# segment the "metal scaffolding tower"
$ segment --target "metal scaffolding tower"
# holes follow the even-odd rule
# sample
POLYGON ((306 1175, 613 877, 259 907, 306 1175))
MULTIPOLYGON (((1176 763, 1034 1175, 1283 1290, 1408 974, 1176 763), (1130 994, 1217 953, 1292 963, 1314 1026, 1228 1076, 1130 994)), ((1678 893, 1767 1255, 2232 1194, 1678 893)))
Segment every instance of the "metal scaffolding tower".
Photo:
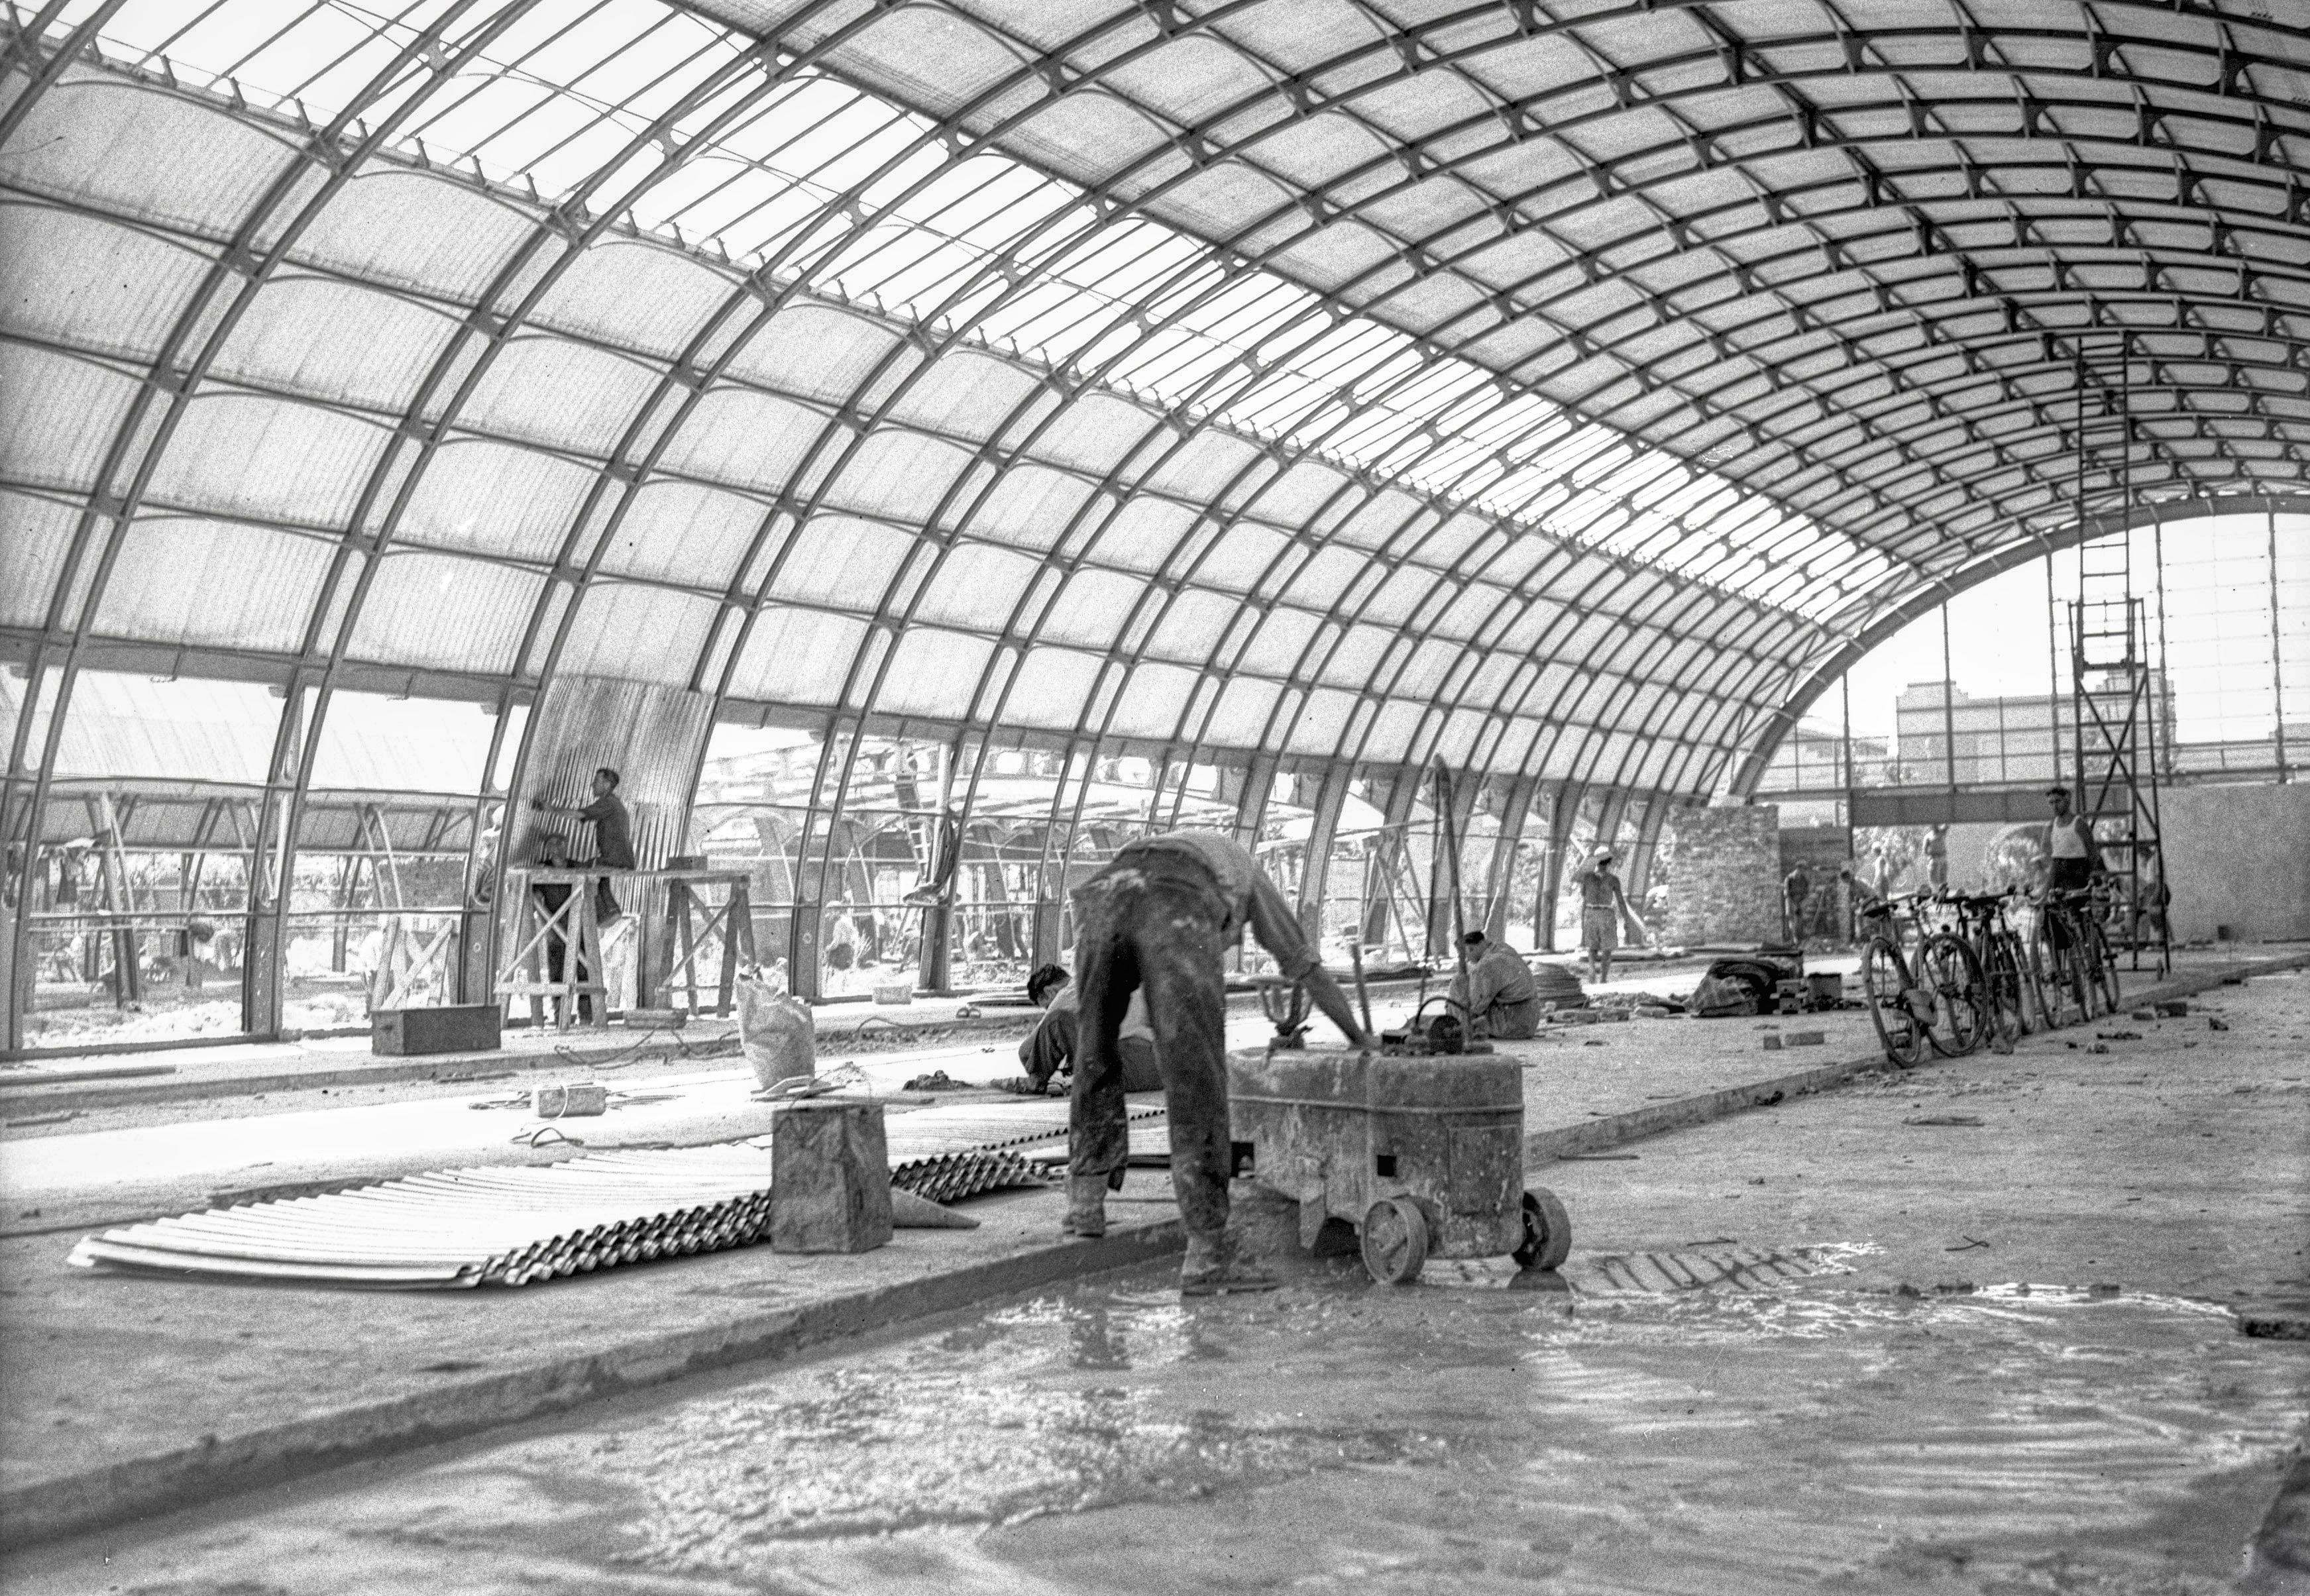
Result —
MULTIPOLYGON (((2134 594, 2131 532, 2122 529, 2080 543, 2078 595, 2067 607, 2076 767, 2076 809, 2093 821, 2106 867, 2117 883, 2120 919, 2107 929, 2112 943, 2125 950, 2137 971, 2149 954, 2161 974, 2171 967, 2159 813, 2159 750, 2170 700, 2161 661, 2151 664, 2149 620, 2144 602, 2134 594)), ((2115 431, 2116 458, 2111 472, 2121 507, 2131 503, 2130 464, 2132 439, 2130 363, 2121 350, 2116 370, 2095 385, 2103 412, 2103 429, 2115 431)), ((2077 510, 2081 525, 2087 515, 2089 365, 2082 357, 2078 365, 2077 510)))

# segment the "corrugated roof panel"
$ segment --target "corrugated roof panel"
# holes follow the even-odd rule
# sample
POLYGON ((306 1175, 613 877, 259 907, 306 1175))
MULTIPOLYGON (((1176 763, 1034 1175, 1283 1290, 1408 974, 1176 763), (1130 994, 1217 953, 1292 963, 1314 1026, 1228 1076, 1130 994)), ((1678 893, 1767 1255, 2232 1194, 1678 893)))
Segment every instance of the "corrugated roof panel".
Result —
POLYGON ((874 523, 840 516, 818 516, 796 533, 769 590, 776 598, 846 607, 870 612, 881 602, 884 591, 921 541, 916 534, 874 523))
POLYGON ((1117 698, 1111 724, 1115 735, 1147 739, 1167 739, 1173 734, 1200 679, 1195 671, 1177 665, 1143 662, 1133 667, 1117 698))
POLYGON ((602 554, 601 568, 607 574, 639 577, 709 588, 725 588, 736 575, 738 564, 773 512, 760 501, 723 490, 661 477, 647 481, 629 496, 617 531, 602 554))
POLYGON ((206 257, 188 247, 102 219, 48 206, 11 204, 0 208, 0 280, 10 291, 0 298, 0 327, 38 337, 64 340, 102 354, 156 355, 169 328, 208 269, 206 257))
MULTIPOLYGON (((83 670, 66 716, 54 773, 59 776, 173 778, 260 784, 265 780, 284 702, 264 685, 187 679, 160 681, 140 675, 83 670)), ((22 690, 22 681, 0 672, 0 701, 14 705, 22 690)))
POLYGON ((282 139, 153 89, 128 85, 109 73, 72 67, 63 81, 31 104, 10 142, 10 182, 38 193, 70 196, 105 210, 213 233, 229 233, 292 161, 293 152, 282 139))
MULTIPOLYGON (((295 258, 326 265, 358 277, 445 297, 456 304, 474 304, 535 226, 502 199, 435 176, 387 167, 362 172, 341 188, 296 241, 295 258)), ((551 260, 563 247, 550 237, 543 247, 551 260)))
POLYGON ((480 706, 339 690, 330 696, 309 779, 314 788, 476 794, 480 793, 495 719, 480 706))
POLYGON ((989 629, 1003 624, 1013 606, 1030 590, 1041 569, 1038 562, 1027 556, 995 548, 966 542, 959 544, 948 552, 916 599, 916 619, 925 623, 989 629))
POLYGON ((352 656, 373 663, 511 675, 520 641, 545 584, 540 576, 476 559, 406 549, 389 549, 381 558, 348 646, 352 656))
POLYGON ((404 541, 455 551, 542 562, 556 559, 598 477, 594 470, 534 447, 466 437, 446 438, 437 447, 408 499, 400 527, 404 541))
POLYGON ((634 361, 556 337, 534 334, 514 338, 499 351, 476 384, 458 418, 460 427, 498 436, 530 440, 596 457, 606 457, 630 426, 657 382, 651 373, 634 361))
POLYGON ((269 281, 245 307, 213 369, 215 375, 368 409, 401 412, 412 403, 420 382, 457 327, 455 319, 433 309, 372 290, 294 273, 282 273, 269 281))
POLYGON ((1051 729, 1071 729, 1079 722, 1103 664, 1099 655, 1055 647, 1038 647, 1027 651, 1015 675, 1003 715, 1005 723, 1051 729))
POLYGON ((1039 553, 1051 550, 1094 495, 1094 484, 1078 476, 1038 464, 1019 464, 1003 472, 985 499, 970 512, 965 524, 972 534, 1039 553))
POLYGON ((597 580, 586 589, 559 664, 562 671, 678 687, 687 687, 699 664, 717 610, 714 601, 698 595, 628 583, 597 580))
MULTIPOLYGON (((903 341, 898 332, 859 313, 803 301, 781 309, 734 354, 728 368, 733 377, 828 403, 847 403, 903 341)), ((901 374, 911 371, 922 358, 910 350, 901 351, 890 370, 901 374)))
POLYGON ((732 676, 730 691, 740 698, 780 704, 826 706, 836 703, 847 674, 865 638, 868 629, 864 620, 819 612, 766 605, 759 612, 732 676))
POLYGON ((20 483, 88 491, 137 393, 136 380, 92 363, 19 343, 0 342, 0 477, 20 483))
POLYGON ((1203 737, 1215 745, 1236 748, 1261 747, 1282 690, 1281 682, 1240 674, 1228 679, 1209 724, 1203 729, 1203 737))
POLYGON ((973 695, 993 654, 994 645, 986 639, 918 624, 908 628, 900 636, 877 703, 891 713, 957 719, 968 713, 973 695))
POLYGON ((238 524, 178 516, 140 518, 126 530, 112 579, 103 592, 93 629, 103 635, 183 645, 208 645, 293 652, 301 646, 334 550, 327 540, 238 524))
POLYGON ((171 447, 162 455, 151 478, 150 498, 170 507, 332 527, 345 525, 389 435, 384 427, 308 403, 229 392, 204 391, 187 402, 171 447))
MULTIPOLYGON (((799 403, 751 390, 725 386, 706 393, 666 440, 658 461, 659 468, 755 492, 774 495, 785 490, 807 454, 830 429, 829 418, 799 403)), ((838 447, 846 438, 838 434, 832 447, 838 447)))
POLYGON ((534 315, 543 324, 671 360, 687 348, 715 312, 739 291, 734 278, 658 243, 611 238, 583 252, 547 291, 534 315))
POLYGON ((80 516, 77 511, 49 499, 0 489, 0 624, 33 627, 43 625, 80 516))

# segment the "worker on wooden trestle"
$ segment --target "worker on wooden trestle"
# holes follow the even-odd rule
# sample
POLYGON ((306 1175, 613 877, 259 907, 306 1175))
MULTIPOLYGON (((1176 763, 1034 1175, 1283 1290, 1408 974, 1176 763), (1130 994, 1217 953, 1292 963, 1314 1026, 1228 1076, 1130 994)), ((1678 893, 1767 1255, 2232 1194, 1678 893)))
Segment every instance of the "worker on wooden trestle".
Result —
POLYGON ((1247 924, 1289 979, 1304 982, 1314 1002, 1355 1046, 1367 1041, 1340 986, 1318 964, 1286 901, 1245 846, 1216 832, 1185 830, 1154 836, 1127 844, 1102 872, 1075 890, 1079 1052, 1071 1101, 1070 1174, 1065 1233, 1086 1239, 1105 1234, 1104 1193, 1121 1184, 1129 1152, 1119 1033, 1133 992, 1144 988, 1168 1102, 1172 1182, 1188 1237, 1180 1285, 1184 1296, 1270 1289, 1276 1281, 1230 1255, 1224 1237, 1232 1170, 1226 1063, 1223 955, 1247 924))

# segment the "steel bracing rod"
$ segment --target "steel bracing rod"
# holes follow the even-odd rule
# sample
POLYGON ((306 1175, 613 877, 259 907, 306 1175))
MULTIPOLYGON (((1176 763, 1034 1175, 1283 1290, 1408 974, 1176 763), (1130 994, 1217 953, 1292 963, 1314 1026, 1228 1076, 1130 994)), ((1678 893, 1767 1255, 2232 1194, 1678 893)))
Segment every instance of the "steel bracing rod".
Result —
POLYGON ((2145 525, 2177 525, 2222 514, 2310 515, 2310 493, 2275 496, 2210 496, 2127 507, 2079 522, 2073 516, 2063 525, 1985 558, 1936 588, 1920 592, 1882 612, 1833 654, 1815 664, 1790 692, 1781 706, 1770 711, 1756 740, 1740 756, 1741 762, 1732 790, 1744 796, 1754 792, 1769 759, 1807 709, 1855 663, 1914 621, 1962 592, 2011 569, 2092 540, 2145 525))
MULTIPOLYGON (((1654 103, 1653 99, 1648 98, 1646 103, 1648 105, 1654 103)), ((1368 174, 1359 173, 1356 175, 1359 178, 1368 174)), ((1139 202, 1143 204, 1144 200, 1142 195, 1139 202)), ((1055 52, 1055 55, 1064 53, 1062 52, 1055 52)))
MULTIPOLYGON (((56 668, 60 673, 33 793, 32 810, 43 808, 65 725, 81 662, 112 569, 151 478, 185 413, 187 403, 253 299, 307 228, 364 161, 449 81, 431 58, 471 6, 471 0, 450 4, 360 90, 302 155, 274 179, 175 322, 105 453, 87 508, 80 517, 52 598, 46 630, 53 634, 69 625, 72 638, 56 668), (345 143, 356 119, 414 82, 416 85, 349 150, 345 143), (75 589, 78 568, 94 560, 75 617, 61 612, 75 589), (316 172, 320 181, 308 195, 303 179, 316 172)), ((256 846, 269 832, 277 854, 251 861, 250 914, 278 913, 293 846, 293 808, 275 825, 267 814, 256 846)), ((268 772, 268 811, 279 802, 283 786, 301 792, 309 770, 291 765, 305 699, 293 682, 288 690, 268 772)), ((284 951, 275 936, 259 951, 272 965, 266 985, 275 1008, 284 951)), ((39 691, 54 646, 37 650, 26 674, 32 691, 39 691)), ((58 79, 42 79, 12 109, 21 117, 58 79)), ((476 48, 511 22, 517 11, 505 13, 469 41, 476 48)), ((28 902, 36 850, 25 851, 19 900, 28 902)), ((12 967, 22 967, 29 928, 19 923, 12 967)), ((26 726, 20 726, 10 769, 22 770, 26 726)), ((19 1041, 13 995, 7 1001, 11 1047, 19 1041)))

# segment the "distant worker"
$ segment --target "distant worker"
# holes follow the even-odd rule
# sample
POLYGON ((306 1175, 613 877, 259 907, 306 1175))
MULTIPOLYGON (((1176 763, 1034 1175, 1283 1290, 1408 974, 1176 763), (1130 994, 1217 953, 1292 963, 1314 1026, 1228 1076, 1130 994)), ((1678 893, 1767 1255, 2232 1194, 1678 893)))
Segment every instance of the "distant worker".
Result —
POLYGON ((1185 829, 1129 842, 1105 868, 1075 890, 1079 1051, 1072 1097, 1069 1197, 1064 1230, 1083 1238, 1104 1235, 1104 1193, 1120 1184, 1128 1149, 1120 1035, 1133 993, 1144 989, 1168 1112, 1173 1187, 1189 1236, 1180 1278, 1183 1297, 1273 1288, 1274 1279, 1229 1257, 1225 1240, 1232 1160, 1226 1069, 1224 955, 1247 924, 1288 979, 1298 980, 1352 1045, 1367 1040, 1338 984, 1318 964, 1290 906, 1244 846, 1219 833, 1185 829))
POLYGON ((1468 932, 1463 938, 1468 967, 1455 981, 1450 994, 1453 1004, 1465 1017, 1469 1037, 1523 1039, 1537 1035, 1541 1005, 1531 968, 1515 950, 1478 932, 1468 932))
POLYGON ((1793 945, 1802 945, 1809 930, 1811 900, 1813 889, 1812 880, 1802 861, 1798 861, 1786 874, 1782 884, 1785 933, 1785 941, 1793 945))
POLYGON ((1619 945, 1621 920, 1634 918, 1623 885, 1611 868, 1614 855, 1609 848, 1599 850, 1581 875, 1583 947, 1589 956, 1590 980, 1598 984, 1610 981, 1612 953, 1619 945))
POLYGON ((2048 887, 2057 891, 2083 889, 2104 868, 2090 820, 2072 812, 2069 789, 2057 785, 2047 788, 2045 794, 2052 811, 2047 827, 2045 855, 2049 861, 2048 887))
MULTIPOLYGON (((1077 991, 1064 967, 1050 963, 1031 973, 1026 984, 1029 1000, 1046 1011, 1042 1021, 1020 1045, 1018 1054, 1026 1074, 994 1081, 996 1088, 1026 1095, 1045 1095, 1055 1077, 1073 1071, 1079 1049, 1079 1009, 1077 991)), ((1125 1093, 1160 1090, 1162 1082, 1142 989, 1133 995, 1120 1029, 1118 1047, 1125 1093)))
MULTIPOLYGON (((618 771, 604 766, 595 771, 592 783, 594 800, 583 807, 551 805, 537 798, 531 799, 532 809, 543 813, 563 813, 592 826, 595 831, 595 858, 589 862, 607 870, 630 871, 637 867, 628 809, 616 794, 621 779, 618 771)), ((596 882, 595 903, 597 922, 604 927, 618 919, 622 912, 605 875, 596 882)))

